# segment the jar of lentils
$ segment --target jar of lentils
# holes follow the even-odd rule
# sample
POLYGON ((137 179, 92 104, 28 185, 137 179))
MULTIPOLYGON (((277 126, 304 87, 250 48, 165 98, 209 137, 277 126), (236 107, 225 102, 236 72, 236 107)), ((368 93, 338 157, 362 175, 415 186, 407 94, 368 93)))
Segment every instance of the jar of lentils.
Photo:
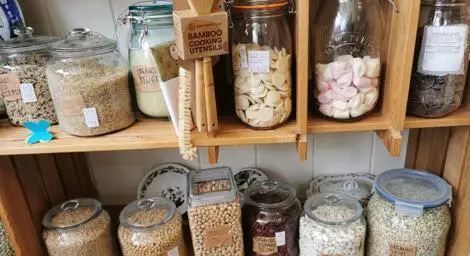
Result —
POLYGON ((244 196, 245 202, 243 209, 243 221, 245 236, 245 244, 248 255, 261 256, 267 255, 288 256, 294 256, 298 255, 298 220, 300 215, 301 209, 300 203, 296 197, 296 193, 293 188, 285 184, 275 181, 269 180, 253 183, 246 191, 244 196))
POLYGON ((176 210, 176 206, 172 201, 165 198, 156 197, 154 198, 147 198, 136 201, 126 206, 123 210, 120 215, 119 239, 122 251, 124 256, 151 256, 155 255, 174 256, 185 256, 189 255, 185 246, 183 233, 182 218, 176 210))
POLYGON ((112 232, 110 216, 102 207, 101 203, 94 199, 77 199, 65 202, 51 209, 45 216, 43 220, 43 225, 45 229, 43 233, 43 237, 50 256, 98 256, 113 256, 117 255, 117 248, 114 233, 112 232))
POLYGON ((451 215, 447 204, 451 198, 451 188, 442 178, 430 173, 406 169, 392 170, 384 173, 377 178, 375 185, 376 192, 371 199, 368 206, 368 256, 394 255, 439 256, 445 255, 447 235, 451 224, 451 215))
POLYGON ((310 198, 305 202, 304 211, 300 219, 300 233, 299 238, 300 256, 324 256, 329 255, 360 256, 364 255, 366 231, 366 223, 363 214, 363 209, 360 203, 354 198, 348 195, 340 193, 325 193, 323 194, 318 194, 310 198))
POLYGON ((240 201, 231 168, 225 167, 220 168, 201 170, 189 173, 189 191, 188 214, 192 238, 194 252, 195 256, 244 256, 244 249, 242 225, 242 217, 240 201))

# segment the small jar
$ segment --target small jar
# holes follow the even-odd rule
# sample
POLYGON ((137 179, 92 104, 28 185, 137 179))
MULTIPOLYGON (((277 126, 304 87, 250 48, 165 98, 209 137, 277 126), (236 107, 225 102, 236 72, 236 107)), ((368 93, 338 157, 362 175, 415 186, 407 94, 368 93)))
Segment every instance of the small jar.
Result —
POLYGON ((126 206, 122 211, 120 215, 119 239, 122 251, 124 256, 151 256, 155 255, 186 256, 188 255, 184 240, 182 221, 182 217, 176 210, 176 206, 172 201, 165 198, 156 197, 154 198, 147 198, 136 201, 126 206))
POLYGON ((232 35, 232 63, 234 78, 236 114, 244 123, 253 128, 266 129, 272 129, 286 122, 289 118, 292 111, 292 73, 291 65, 293 57, 292 40, 288 19, 289 9, 289 0, 237 0, 231 7, 231 18, 233 22, 232 35))
POLYGON ((244 256, 244 249, 242 225, 242 217, 240 201, 231 169, 227 167, 221 167, 219 168, 201 170, 189 173, 189 191, 188 214, 194 253, 195 256, 244 256))
POLYGON ((50 256, 98 256, 113 256, 117 255, 117 247, 115 241, 114 233, 112 232, 110 216, 102 207, 101 203, 94 199, 78 199, 65 202, 55 207, 48 211, 43 220, 43 225, 45 229, 43 233, 43 237, 50 256))
POLYGON ((451 223, 451 216, 448 204, 451 199, 451 187, 442 178, 430 173, 406 169, 387 171, 376 178, 375 192, 368 205, 368 256, 397 255, 438 256, 445 255, 447 237, 451 223))
POLYGON ((0 45, 0 97, 4 102, 10 123, 20 126, 25 122, 45 120, 52 124, 57 124, 57 118, 52 99, 45 76, 47 64, 51 61, 51 56, 49 49, 52 43, 56 42, 59 38, 47 36, 37 36, 33 35, 33 29, 29 27, 14 29, 18 37, 9 41, 2 42, 0 45))
POLYGON ((78 28, 73 30, 62 40, 54 44, 51 49, 55 57, 54 62, 47 67, 47 78, 52 97, 57 113, 61 130, 74 136, 96 136, 120 130, 132 125, 135 121, 135 115, 132 108, 129 86, 129 73, 128 66, 125 60, 118 52, 116 48, 116 42, 88 29, 78 28))
POLYGON ((355 199, 348 195, 340 193, 326 193, 322 194, 318 194, 310 198, 305 202, 304 211, 300 219, 300 233, 299 238, 300 256, 318 256, 331 255, 360 256, 364 255, 365 240, 366 234, 366 223, 363 214, 363 209, 360 203, 355 199))
POLYGON ((422 0, 418 31, 415 50, 415 55, 407 110, 409 114, 421 117, 442 117, 458 109, 462 103, 466 82, 469 54, 469 36, 468 27, 470 23, 470 16, 469 1, 463 0, 422 0))
POLYGON ((286 256, 294 256, 298 255, 298 222, 301 210, 300 202, 296 197, 296 193, 293 188, 285 184, 275 181, 269 180, 253 183, 246 191, 244 196, 245 202, 243 209, 243 221, 245 236, 245 243, 248 255, 259 256, 269 255, 286 256))

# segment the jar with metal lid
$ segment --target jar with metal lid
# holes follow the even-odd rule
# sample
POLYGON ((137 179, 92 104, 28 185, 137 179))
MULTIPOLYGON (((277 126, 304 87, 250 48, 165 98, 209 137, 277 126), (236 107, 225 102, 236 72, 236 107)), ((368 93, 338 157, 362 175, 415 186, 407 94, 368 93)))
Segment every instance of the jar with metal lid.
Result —
POLYGON ((375 193, 368 204, 368 255, 372 256, 395 255, 440 256, 445 255, 447 235, 451 224, 451 217, 448 205, 451 199, 451 187, 441 178, 431 173, 407 169, 388 171, 377 177, 375 185, 375 193))
POLYGON ((365 240, 366 234, 366 223, 363 214, 363 209, 360 203, 352 197, 346 194, 340 193, 322 193, 309 198, 304 205, 304 211, 300 219, 300 233, 299 238, 300 256, 318 256, 333 255, 356 256, 364 255, 365 240))
POLYGON ((151 256, 155 255, 168 256, 185 256, 189 255, 184 242, 183 228, 181 215, 176 210, 176 206, 172 201, 165 198, 155 197, 141 199, 130 204, 125 207, 120 214, 119 239, 122 251, 124 256, 151 256))
POLYGON ((287 185, 276 181, 269 180, 254 183, 246 190, 244 195, 245 203, 243 210, 243 221, 245 236, 245 242, 247 254, 257 256, 267 255, 290 256, 294 256, 298 255, 298 222, 301 210, 301 206, 294 189, 287 185))
POLYGON ((43 236, 46 245, 50 256, 94 256, 98 255, 103 256, 113 256, 117 255, 117 249, 114 232, 112 232, 110 216, 102 207, 101 203, 94 199, 83 198, 67 201, 55 207, 48 211, 43 220, 44 231, 43 236))
POLYGON ((413 68, 407 110, 409 114, 421 117, 442 117, 458 109, 462 103, 466 82, 469 54, 469 36, 468 27, 470 23, 470 11, 469 6, 470 0, 422 0, 421 5, 413 68))
POLYGON ((201 170, 189 173, 189 191, 188 214, 194 252, 194 256, 212 256, 216 255, 227 256, 244 256, 244 249, 242 225, 242 215, 239 195, 238 197, 237 189, 231 169, 227 167, 220 167, 211 169, 201 170))
POLYGON ((14 29, 18 37, 9 41, 0 42, 0 98, 3 99, 9 120, 14 125, 23 125, 24 122, 45 120, 52 124, 57 124, 57 118, 47 81, 45 75, 47 66, 51 59, 51 55, 49 49, 52 43, 56 42, 59 38, 47 36, 37 36, 33 35, 33 29, 28 27, 14 29))
POLYGON ((55 59, 47 68, 46 72, 50 90, 59 121, 60 128, 65 132, 77 136, 96 136, 120 130, 132 125, 135 121, 135 114, 132 108, 131 97, 129 87, 129 70, 125 59, 118 53, 116 41, 107 38, 102 35, 83 28, 78 28, 73 30, 62 40, 50 47, 55 59))
POLYGON ((239 118, 250 127, 262 129, 272 129, 288 121, 292 110, 292 63, 293 55, 292 38, 288 20, 289 8, 289 0, 237 0, 230 6, 231 18, 233 25, 231 30, 232 36, 232 63, 234 78, 236 113, 239 118))

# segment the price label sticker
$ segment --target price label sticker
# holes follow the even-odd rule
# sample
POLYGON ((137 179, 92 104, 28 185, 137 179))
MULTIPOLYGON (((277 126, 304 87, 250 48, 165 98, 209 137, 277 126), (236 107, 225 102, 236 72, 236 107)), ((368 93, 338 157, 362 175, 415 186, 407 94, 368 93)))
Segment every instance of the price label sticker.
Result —
POLYGON ((37 102, 37 97, 34 90, 33 84, 29 83, 23 83, 25 84, 20 84, 20 91, 22 99, 24 103, 30 103, 37 102))
POLYGON ((284 246, 286 244, 285 237, 285 231, 281 232, 277 232, 275 233, 276 241, 277 246, 284 246))
POLYGON ((246 47, 247 46, 244 45, 240 46, 240 54, 241 68, 248 68, 248 64, 246 47))
POLYGON ((254 73, 269 73, 270 65, 270 52, 268 51, 248 51, 248 68, 249 72, 254 73))
POLYGON ((99 127, 99 122, 97 113, 96 108, 85 108, 82 110, 84 115, 86 124, 88 128, 94 128, 99 127))

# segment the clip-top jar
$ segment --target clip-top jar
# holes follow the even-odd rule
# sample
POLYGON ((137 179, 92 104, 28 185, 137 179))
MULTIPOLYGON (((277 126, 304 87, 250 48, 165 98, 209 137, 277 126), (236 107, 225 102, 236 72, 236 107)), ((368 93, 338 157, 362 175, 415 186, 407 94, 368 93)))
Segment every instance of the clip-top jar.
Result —
POLYGON ((284 123, 289 119, 292 109, 292 84, 291 65, 293 57, 292 39, 288 21, 289 5, 289 0, 237 0, 231 7, 231 18, 233 22, 232 35, 232 62, 234 79, 236 110, 237 116, 245 123, 253 128, 266 129, 274 128, 284 123))

